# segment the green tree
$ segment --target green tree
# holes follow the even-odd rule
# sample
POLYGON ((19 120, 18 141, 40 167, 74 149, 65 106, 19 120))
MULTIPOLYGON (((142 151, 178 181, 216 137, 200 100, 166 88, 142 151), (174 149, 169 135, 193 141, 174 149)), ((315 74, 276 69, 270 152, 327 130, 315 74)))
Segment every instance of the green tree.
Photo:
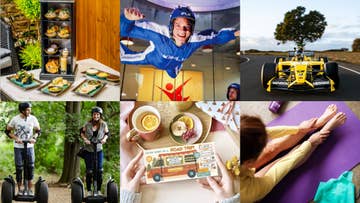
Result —
POLYGON ((288 41, 294 41, 298 47, 304 47, 307 42, 313 42, 322 37, 323 34, 327 25, 324 15, 319 12, 315 10, 311 11, 307 14, 305 14, 305 7, 300 6, 286 13, 285 14, 283 22, 277 24, 276 30, 274 34, 275 35, 275 39, 281 41, 281 43, 285 43, 288 41))
POLYGON ((35 23, 37 31, 38 39, 39 42, 40 40, 40 28, 39 24, 40 16, 40 1, 38 0, 14 0, 14 1, 17 6, 17 7, 25 16, 27 18, 31 21, 35 23))
POLYGON ((352 51, 355 52, 360 52, 360 38, 356 38, 353 42, 352 47, 352 51))

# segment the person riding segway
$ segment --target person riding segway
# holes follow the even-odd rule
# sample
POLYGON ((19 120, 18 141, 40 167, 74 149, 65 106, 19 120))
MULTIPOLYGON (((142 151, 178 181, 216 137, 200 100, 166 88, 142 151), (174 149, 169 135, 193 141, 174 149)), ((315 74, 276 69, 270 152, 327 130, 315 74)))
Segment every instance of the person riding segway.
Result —
POLYGON ((71 197, 73 203, 88 202, 101 202, 118 203, 118 192, 117 185, 111 177, 107 183, 107 197, 101 194, 102 177, 103 169, 103 159, 102 144, 106 143, 106 141, 109 135, 109 131, 106 122, 102 120, 103 110, 99 107, 94 107, 91 112, 92 114, 92 119, 84 125, 84 127, 80 129, 80 134, 85 143, 85 147, 83 149, 81 153, 81 157, 84 158, 86 166, 86 187, 88 192, 86 197, 84 197, 84 185, 80 178, 75 178, 73 181, 71 188, 72 188, 71 197))
POLYGON ((35 162, 34 144, 41 133, 39 124, 35 116, 31 115, 31 104, 27 102, 19 103, 19 110, 20 114, 16 116, 10 121, 5 130, 5 134, 10 138, 14 140, 15 163, 16 169, 16 179, 18 186, 18 191, 15 196, 15 182, 12 176, 10 175, 6 178, 2 185, 1 199, 3 203, 11 203, 12 200, 19 201, 36 201, 42 203, 48 203, 48 187, 45 181, 40 176, 35 185, 35 196, 32 190, 32 182, 34 171, 34 160, 35 162), (24 188, 22 191, 22 175, 24 175, 23 186, 24 184, 24 188), (34 128, 36 133, 34 135, 33 133, 34 128), (13 129, 15 133, 12 133, 13 129))

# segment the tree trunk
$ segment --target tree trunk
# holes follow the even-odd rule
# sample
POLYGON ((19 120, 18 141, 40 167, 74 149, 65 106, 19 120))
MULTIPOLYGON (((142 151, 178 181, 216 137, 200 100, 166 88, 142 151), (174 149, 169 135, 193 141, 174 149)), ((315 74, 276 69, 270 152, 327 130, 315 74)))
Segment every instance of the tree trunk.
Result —
POLYGON ((79 142, 79 133, 80 125, 79 121, 81 106, 81 102, 66 102, 66 127, 65 131, 64 152, 64 160, 62 173, 61 177, 58 182, 61 183, 71 183, 72 179, 79 176, 80 172, 80 164, 78 156, 77 158, 77 153, 79 150, 80 145, 79 142))

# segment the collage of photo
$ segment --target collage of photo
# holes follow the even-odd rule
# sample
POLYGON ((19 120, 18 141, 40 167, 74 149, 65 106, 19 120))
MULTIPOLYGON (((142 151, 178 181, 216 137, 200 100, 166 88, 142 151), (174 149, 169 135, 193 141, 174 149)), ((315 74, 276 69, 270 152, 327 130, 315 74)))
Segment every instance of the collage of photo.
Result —
POLYGON ((345 0, 341 2, 301 0, 292 1, 196 0, 1 0, 0 7, 1 34, 0 63, 0 155, 0 179, 1 203, 24 202, 53 203, 184 203, 275 203, 342 203, 360 203, 360 135, 360 70, 360 3, 355 0, 345 0))

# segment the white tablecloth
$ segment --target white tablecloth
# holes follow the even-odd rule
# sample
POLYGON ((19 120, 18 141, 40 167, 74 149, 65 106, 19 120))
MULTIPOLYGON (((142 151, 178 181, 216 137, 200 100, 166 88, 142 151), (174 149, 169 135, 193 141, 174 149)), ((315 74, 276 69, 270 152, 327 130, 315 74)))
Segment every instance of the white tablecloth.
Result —
MULTIPOLYGON (((101 92, 94 97, 85 97, 75 94, 72 90, 83 81, 87 78, 81 72, 85 71, 89 68, 92 67, 115 75, 119 75, 119 72, 109 67, 108 67, 93 59, 85 59, 77 61, 78 69, 75 76, 75 80, 71 87, 64 93, 56 97, 49 95, 43 93, 36 88, 29 90, 25 91, 11 82, 5 77, 9 76, 0 76, 0 88, 3 94, 11 100, 18 101, 85 101, 95 100, 98 101, 120 101, 120 86, 115 86, 111 84, 107 84, 101 92)), ((34 77, 38 80, 41 71, 40 69, 29 71, 34 73, 34 77)), ((43 84, 47 83, 47 80, 42 80, 43 84)))

